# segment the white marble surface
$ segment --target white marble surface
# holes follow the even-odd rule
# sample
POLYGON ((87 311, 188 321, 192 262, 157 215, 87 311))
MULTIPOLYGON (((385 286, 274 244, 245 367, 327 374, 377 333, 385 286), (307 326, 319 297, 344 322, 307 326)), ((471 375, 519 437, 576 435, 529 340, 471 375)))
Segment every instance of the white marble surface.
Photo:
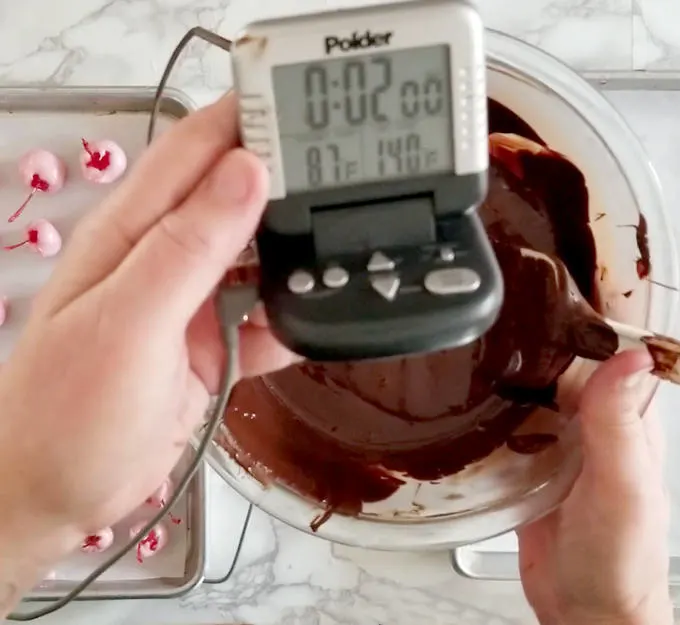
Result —
MULTIPOLYGON (((286 527, 256 511, 235 576, 221 588, 205 587, 182 600, 80 604, 42 622, 75 625, 229 623, 300 625, 380 624, 401 625, 515 625, 535 622, 516 583, 473 582, 454 575, 447 554, 379 554, 330 545, 286 527)), ((51 85, 146 85, 155 83, 172 48, 188 28, 198 23, 230 37, 253 16, 363 3, 359 0, 73 0, 0 0, 0 86, 13 83, 51 85)), ((514 34, 549 51, 582 70, 680 69, 680 4, 674 0, 481 0, 480 5, 488 26, 514 34)), ((224 53, 198 44, 186 56, 172 82, 201 103, 215 97, 230 84, 229 62, 224 53)), ((655 119, 646 119, 643 103, 631 113, 636 128, 656 154, 680 163, 680 152, 672 150, 655 119)), ((671 416, 680 406, 680 393, 666 388, 660 399, 661 411, 671 416)), ((676 177, 672 169, 660 171, 665 184, 672 186, 676 177)), ((674 186, 670 193, 675 205, 680 196, 680 186, 674 186)), ((238 505, 227 497, 222 506, 238 505)))
POLYGON ((634 61, 636 68, 640 68, 658 71, 670 71, 680 69, 680 9, 680 3, 670 0, 634 0, 634 26, 635 40, 634 61))

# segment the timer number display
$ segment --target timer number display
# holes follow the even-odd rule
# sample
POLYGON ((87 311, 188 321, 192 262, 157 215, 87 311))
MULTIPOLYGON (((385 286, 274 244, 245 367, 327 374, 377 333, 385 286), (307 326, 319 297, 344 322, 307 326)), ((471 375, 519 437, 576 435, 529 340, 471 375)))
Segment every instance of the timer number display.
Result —
POLYGON ((305 191, 436 173, 453 169, 451 94, 448 45, 358 56, 343 59, 277 67, 273 77, 287 191, 305 191))
MULTIPOLYGON (((369 121, 385 124, 391 120, 386 112, 385 95, 393 86, 393 59, 382 56, 365 59, 358 59, 345 62, 342 68, 342 83, 343 97, 334 104, 334 109, 343 111, 344 121, 348 126, 360 126, 369 121), (381 79, 369 90, 367 86, 367 75, 373 70, 379 73, 381 79)), ((440 76, 430 76, 423 80, 406 80, 398 86, 401 116, 406 119, 416 118, 422 110, 429 116, 442 115, 446 101, 444 78, 440 76)), ((305 70, 305 121, 309 129, 326 131, 331 123, 331 97, 329 93, 330 78, 328 68, 321 64, 308 66, 305 70)))

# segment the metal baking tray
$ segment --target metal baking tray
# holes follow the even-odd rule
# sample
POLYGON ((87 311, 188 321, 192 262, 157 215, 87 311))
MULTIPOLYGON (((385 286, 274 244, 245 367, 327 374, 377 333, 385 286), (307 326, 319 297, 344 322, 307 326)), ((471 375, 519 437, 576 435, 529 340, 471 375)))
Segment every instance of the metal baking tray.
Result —
MULTIPOLYGON (((66 241, 77 220, 109 190, 78 181, 77 164, 80 137, 85 135, 93 139, 110 138, 120 141, 132 163, 145 147, 147 126, 155 92, 154 88, 60 88, 0 87, 0 165, 3 169, 2 204, 13 206, 26 192, 17 179, 14 165, 21 151, 39 145, 56 151, 66 160, 74 181, 53 198, 36 198, 27 209, 33 217, 46 216, 57 225, 66 241)), ((178 507, 184 516, 182 542, 186 542, 186 553, 173 554, 173 570, 166 576, 160 564, 155 565, 159 570, 152 570, 150 579, 125 579, 124 574, 95 582, 80 596, 79 600, 161 598, 180 596, 196 587, 203 581, 206 558, 206 522, 205 467, 202 467, 178 507)), ((10 296, 11 313, 8 323, 0 329, 0 360, 7 357, 25 321, 32 297, 51 272, 52 262, 27 253, 21 256, 6 256, 0 271, 2 293, 10 296)), ((193 102, 179 91, 167 90, 161 102, 159 122, 165 128, 195 109, 193 102)), ((51 601, 64 597, 77 583, 63 578, 42 583, 25 597, 25 601, 51 601)), ((176 471, 185 468, 194 451, 188 451, 176 471)), ((16 229, 9 233, 10 226, 4 225, 2 234, 13 236, 16 229)))
MULTIPOLYGON (((127 599, 148 599, 171 598, 182 596, 199 586, 204 580, 206 564, 206 465, 202 464, 184 497, 179 501, 176 509, 185 510, 182 520, 182 526, 187 535, 183 574, 161 574, 157 577, 146 579, 133 579, 97 580, 75 600, 80 601, 112 600, 127 599)), ((44 582, 34 589, 22 599, 26 602, 38 602, 58 600, 70 592, 78 582, 57 579, 44 582)), ((179 481, 181 473, 185 470, 193 455, 192 449, 186 455, 174 473, 175 484, 179 481)), ((111 555, 110 551, 102 555, 102 560, 111 555)), ((135 558, 133 553, 128 559, 135 558)))
MULTIPOLYGON (((663 187, 667 210, 676 242, 680 241, 680 210, 676 209, 680 201, 680 98, 680 72, 588 72, 582 74, 591 84, 602 90, 604 95, 622 114, 642 142, 652 163, 656 167, 663 187), (668 163, 675 163, 675 168, 668 163)), ((484 542, 459 548, 452 552, 452 564, 457 573, 473 579, 495 581, 517 581, 519 577, 517 542, 514 534, 507 534, 484 542)), ((666 475, 671 501, 672 512, 671 530, 669 538, 670 552, 670 582, 676 605, 680 605, 680 457, 668 453, 666 461, 666 475)), ((653 402, 663 424, 666 441, 680 441, 680 421, 676 413, 680 407, 680 388, 662 384, 653 402)), ((680 336, 680 319, 674 332, 680 336)))

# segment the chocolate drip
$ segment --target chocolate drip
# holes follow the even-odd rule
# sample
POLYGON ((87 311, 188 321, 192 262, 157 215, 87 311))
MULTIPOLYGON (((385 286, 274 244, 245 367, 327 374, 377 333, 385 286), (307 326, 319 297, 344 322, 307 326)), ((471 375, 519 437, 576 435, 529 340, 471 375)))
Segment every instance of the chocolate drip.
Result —
POLYGON ((651 272, 651 258, 648 237, 648 227, 647 222, 644 216, 640 215, 639 222, 636 228, 636 240, 640 256, 637 262, 637 273, 640 280, 648 278, 651 272))
POLYGON ((639 256, 636 262, 636 268, 637 274, 640 280, 647 279, 651 273, 651 257, 648 236, 648 225, 646 220, 643 215, 639 215, 639 220, 637 225, 624 225, 623 227, 635 229, 635 235, 639 256))
POLYGON ((643 338, 643 342, 646 346, 654 362, 654 367, 653 372, 659 377, 663 379, 667 379, 678 383, 678 373, 680 361, 680 341, 667 337, 653 336, 643 338))

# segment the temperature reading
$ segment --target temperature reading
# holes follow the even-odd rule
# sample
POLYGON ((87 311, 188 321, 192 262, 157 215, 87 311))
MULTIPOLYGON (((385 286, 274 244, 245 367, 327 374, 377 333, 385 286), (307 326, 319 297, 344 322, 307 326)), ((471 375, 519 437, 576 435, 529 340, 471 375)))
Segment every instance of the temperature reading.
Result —
POLYGON ((420 135, 411 133, 405 136, 401 136, 391 139, 382 139, 378 141, 377 149, 378 169, 381 177, 396 175, 417 175, 436 168, 438 164, 438 153, 434 150, 423 149, 420 135))
POLYGON ((274 82, 286 188, 290 191, 300 191, 444 172, 453 168, 453 134, 450 67, 450 48, 444 45, 316 61, 274 68, 274 82))
POLYGON ((356 161, 343 159, 339 145, 331 143, 323 146, 312 146, 306 149, 306 162, 307 180, 309 188, 318 188, 334 184, 342 184, 356 178, 358 173, 358 165, 356 161))

